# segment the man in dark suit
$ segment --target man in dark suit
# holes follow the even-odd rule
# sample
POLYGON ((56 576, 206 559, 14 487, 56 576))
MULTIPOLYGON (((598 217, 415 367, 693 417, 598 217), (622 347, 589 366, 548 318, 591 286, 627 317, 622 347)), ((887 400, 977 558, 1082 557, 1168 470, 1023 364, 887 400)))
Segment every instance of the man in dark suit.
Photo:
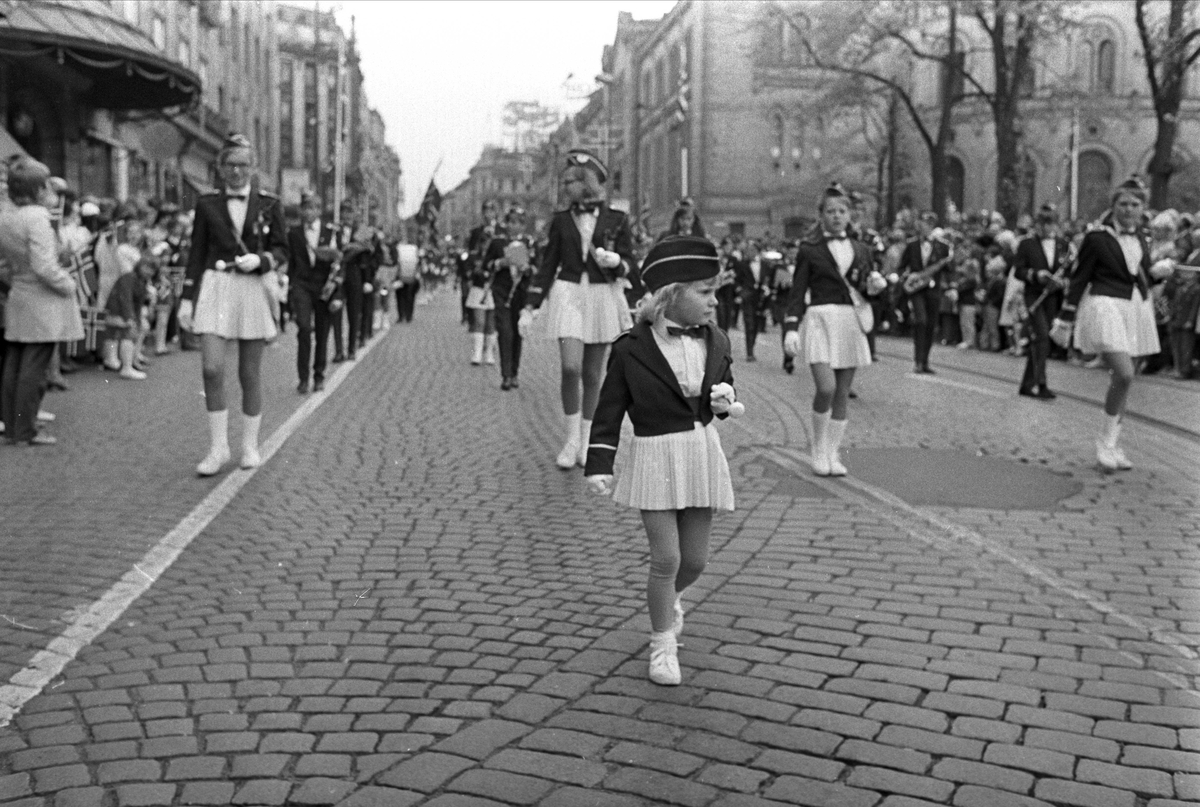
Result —
POLYGON ((937 214, 924 210, 917 219, 918 237, 909 241, 902 255, 898 270, 911 307, 914 348, 914 373, 934 374, 929 365, 929 356, 934 339, 944 282, 944 275, 949 266, 952 253, 948 244, 932 236, 937 223, 937 214))
POLYGON ((733 268, 738 297, 740 301, 746 352, 746 362, 755 362, 754 349, 758 333, 766 327, 765 304, 771 292, 772 270, 762 262, 757 242, 753 240, 747 240, 742 258, 733 260, 733 268))
POLYGON ((338 258, 340 243, 338 227, 331 222, 321 222, 320 206, 315 197, 306 193, 301 199, 301 223, 288 231, 288 243, 291 256, 289 271, 290 289, 289 294, 293 315, 298 327, 297 369, 299 378, 298 391, 302 394, 309 392, 309 367, 311 359, 313 390, 320 391, 324 386, 330 325, 330 302, 340 296, 340 289, 326 289, 338 258), (315 351, 313 347, 314 335, 316 340, 315 351), (334 294, 322 294, 328 290, 334 294))
POLYGON ((1027 361, 1019 392, 1023 396, 1052 400, 1057 396, 1047 387, 1046 364, 1050 346, 1049 331, 1052 312, 1048 310, 1048 298, 1063 285, 1054 276, 1065 268, 1068 258, 1068 243, 1058 234, 1058 217, 1054 206, 1042 205, 1035 219, 1035 233, 1022 240, 1018 245, 1014 261, 1014 275, 1024 283, 1024 301, 1028 312, 1027 325, 1029 337, 1027 361))

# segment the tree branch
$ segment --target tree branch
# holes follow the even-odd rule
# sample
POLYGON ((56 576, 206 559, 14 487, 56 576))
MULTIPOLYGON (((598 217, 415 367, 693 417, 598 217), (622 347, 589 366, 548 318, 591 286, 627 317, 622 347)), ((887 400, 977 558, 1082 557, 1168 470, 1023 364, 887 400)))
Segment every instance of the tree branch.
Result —
POLYGON ((1156 58, 1145 18, 1145 6, 1146 0, 1135 0, 1135 17, 1136 25, 1143 49, 1143 55, 1152 97, 1157 107, 1160 94, 1160 88, 1155 69, 1156 58))

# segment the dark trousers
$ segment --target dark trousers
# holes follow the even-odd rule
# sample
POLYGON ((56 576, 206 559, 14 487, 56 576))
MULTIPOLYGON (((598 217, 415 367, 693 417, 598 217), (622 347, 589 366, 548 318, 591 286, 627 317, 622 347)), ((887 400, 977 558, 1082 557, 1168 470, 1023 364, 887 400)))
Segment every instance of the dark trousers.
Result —
POLYGON ((364 303, 361 283, 352 283, 348 277, 345 286, 345 307, 347 318, 347 348, 349 353, 354 353, 360 343, 362 327, 364 303))
POLYGON ((11 441, 29 441, 36 435, 36 419, 46 388, 47 371, 53 354, 56 349, 56 343, 22 343, 6 341, 4 366, 0 380, 0 415, 5 425, 5 436, 11 441))
POLYGON ((917 368, 928 368, 930 351, 934 341, 937 326, 941 295, 939 291, 931 289, 913 294, 909 298, 912 314, 912 326, 914 346, 914 363, 917 368))
POLYGON ((293 317, 298 327, 298 344, 297 363, 298 377, 301 382, 308 382, 310 361, 314 381, 324 380, 327 363, 327 350, 330 327, 330 316, 327 302, 320 299, 319 289, 297 285, 291 289, 290 299, 293 317), (314 335, 316 343, 314 352, 313 345, 314 335))
POLYGON ((371 337, 373 333, 374 314, 379 297, 377 290, 370 293, 364 293, 362 296, 362 310, 359 333, 359 346, 364 345, 371 337))
POLYGON ((758 300, 756 294, 745 294, 742 303, 742 316, 747 358, 753 357, 755 343, 761 324, 758 315, 758 300))
POLYGON ((1049 323, 1046 313, 1040 305, 1029 313, 1027 323, 1029 338, 1027 360, 1021 384, 1022 389, 1031 390, 1036 386, 1047 388, 1046 365, 1050 347, 1049 332, 1049 323))
POLYGON ((418 293, 420 285, 419 281, 403 283, 396 291, 397 311, 397 322, 411 322, 413 318, 416 297, 418 293))
POLYGON ((502 376, 508 378, 514 378, 518 375, 522 350, 523 339, 519 332, 518 325, 519 318, 523 305, 505 305, 497 302, 495 310, 495 322, 500 358, 500 365, 502 376))
POLYGON ((727 332, 732 329, 736 319, 737 303, 736 295, 737 291, 735 285, 726 285, 719 288, 716 293, 717 299, 717 321, 718 327, 727 332))
POLYGON ((329 326, 332 333, 334 345, 335 355, 339 356, 343 356, 345 352, 343 332, 344 314, 344 298, 340 298, 342 303, 336 310, 329 310, 329 326))

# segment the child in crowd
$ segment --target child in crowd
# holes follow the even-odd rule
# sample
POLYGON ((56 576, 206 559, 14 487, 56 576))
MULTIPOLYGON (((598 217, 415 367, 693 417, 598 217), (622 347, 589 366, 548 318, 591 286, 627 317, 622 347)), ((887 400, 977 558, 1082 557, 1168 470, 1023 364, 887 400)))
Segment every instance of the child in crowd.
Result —
POLYGON ((983 330, 980 336, 980 350, 992 352, 1001 350, 1000 318, 1006 287, 1006 266, 1002 258, 998 260, 992 256, 985 265, 985 276, 986 282, 983 305, 983 330))
POLYGON ((137 345, 144 333, 144 309, 147 303, 149 284, 159 267, 157 259, 151 256, 144 256, 135 264, 134 271, 124 273, 117 280, 110 292, 105 307, 105 316, 108 343, 114 345, 119 364, 117 368, 110 367, 107 360, 113 351, 106 344, 106 365, 112 369, 118 369, 120 377, 132 380, 144 380, 148 376, 135 366, 137 355, 137 345))
POLYGON ((585 472, 591 490, 612 495, 617 502, 640 509, 650 545, 651 560, 646 594, 651 624, 649 678, 660 686, 681 684, 676 642, 683 626, 682 592, 697 580, 706 565, 713 510, 733 510, 734 500, 730 472, 712 419, 740 413, 732 385, 730 343, 726 334, 714 325, 719 266, 716 248, 707 239, 691 236, 668 236, 652 247, 645 259, 641 277, 650 295, 638 308, 637 325, 615 340, 590 433, 585 472), (613 469, 623 418, 628 413, 635 431, 628 462, 613 486, 613 469))

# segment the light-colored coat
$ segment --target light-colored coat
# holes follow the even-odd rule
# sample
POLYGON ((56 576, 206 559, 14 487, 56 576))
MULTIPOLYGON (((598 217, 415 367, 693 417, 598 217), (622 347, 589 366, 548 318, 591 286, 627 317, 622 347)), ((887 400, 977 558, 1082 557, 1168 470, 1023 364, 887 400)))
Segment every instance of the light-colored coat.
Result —
POLYGON ((12 342, 29 343, 69 342, 84 339, 84 332, 76 295, 76 284, 68 272, 59 265, 56 238, 50 222, 49 211, 41 205, 31 204, 4 210, 0 215, 0 256, 6 263, 11 285, 5 312, 5 339, 12 342))

